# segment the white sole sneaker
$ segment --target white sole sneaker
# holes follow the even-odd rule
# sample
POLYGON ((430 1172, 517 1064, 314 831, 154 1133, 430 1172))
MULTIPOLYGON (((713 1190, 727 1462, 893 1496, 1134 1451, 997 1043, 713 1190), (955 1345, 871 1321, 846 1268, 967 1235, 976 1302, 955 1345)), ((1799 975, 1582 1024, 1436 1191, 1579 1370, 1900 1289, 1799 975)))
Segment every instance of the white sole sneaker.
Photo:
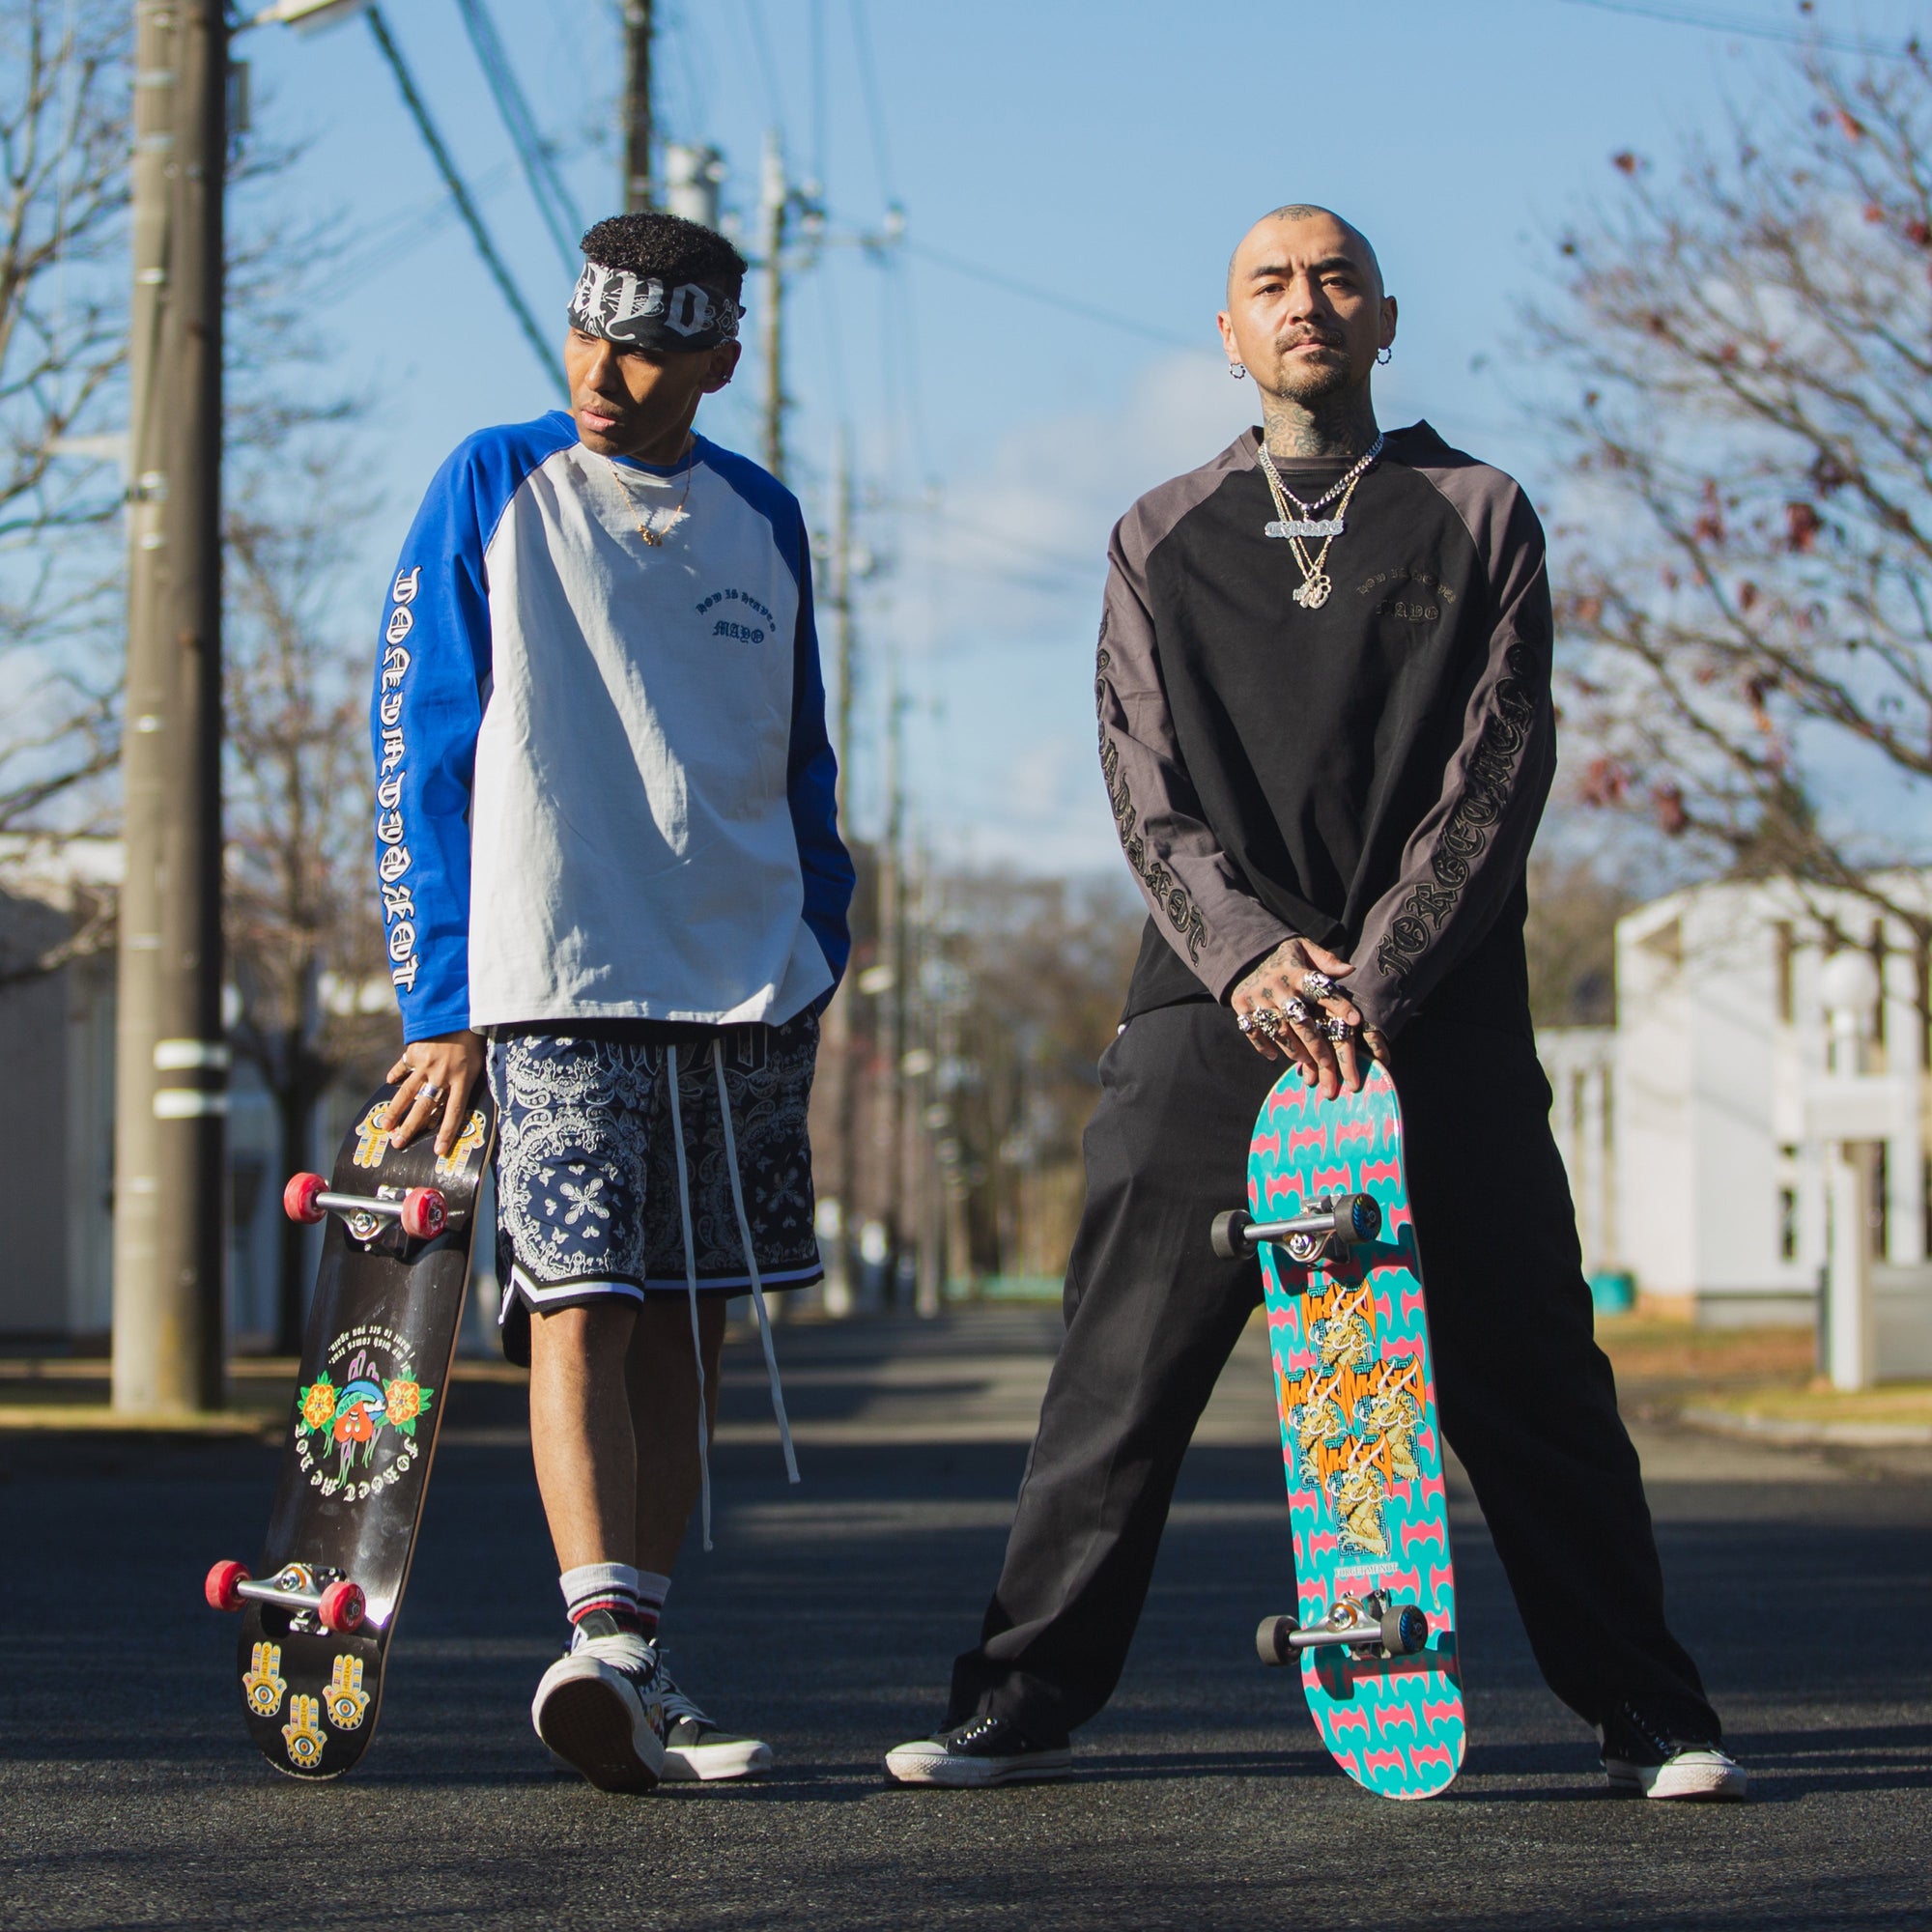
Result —
POLYGON ((690 1747, 666 1746, 660 1776, 666 1782, 726 1780, 753 1776, 770 1770, 774 1756, 768 1744, 755 1739, 733 1738, 690 1747))
POLYGON ((1680 1751, 1661 1766, 1637 1765, 1623 1760, 1606 1758, 1603 1766, 1612 1789, 1639 1793, 1647 1799, 1699 1802, 1738 1802, 1747 1798, 1748 1778, 1744 1769, 1720 1751, 1692 1749, 1680 1751))
POLYGON ((585 1647, 560 1660, 544 1674, 531 1707, 532 1722, 539 1738, 549 1749, 600 1789, 616 1792, 649 1791, 663 1775, 665 1746, 643 1698, 631 1679, 585 1647))
POLYGON ((884 1760, 887 1778, 897 1783, 961 1788, 978 1788, 1062 1778, 1072 1776, 1071 1747, 1040 1749, 1006 1756, 980 1756, 949 1752, 941 1741, 928 1739, 911 1742, 889 1752, 884 1760))

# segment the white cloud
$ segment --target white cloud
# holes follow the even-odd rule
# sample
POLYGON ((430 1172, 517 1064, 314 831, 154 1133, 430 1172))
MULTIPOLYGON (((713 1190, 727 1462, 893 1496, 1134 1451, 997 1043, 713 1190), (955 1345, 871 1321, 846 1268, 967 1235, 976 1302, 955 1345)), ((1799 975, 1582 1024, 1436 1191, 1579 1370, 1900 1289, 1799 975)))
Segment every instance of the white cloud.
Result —
MULTIPOLYGON (((1083 411, 1026 424, 1006 439, 982 471, 951 482, 932 514, 907 520, 894 590, 867 626, 869 639, 897 639, 917 701, 909 727, 908 781, 931 846, 944 858, 1036 872, 1089 870, 1121 864, 1094 750, 1093 656, 1109 529, 1135 497, 1163 480, 1210 459, 1252 417, 1253 392, 1231 383, 1218 356, 1181 354, 1145 367, 1117 412, 1083 411)), ((862 803, 876 792, 861 779, 862 803)))

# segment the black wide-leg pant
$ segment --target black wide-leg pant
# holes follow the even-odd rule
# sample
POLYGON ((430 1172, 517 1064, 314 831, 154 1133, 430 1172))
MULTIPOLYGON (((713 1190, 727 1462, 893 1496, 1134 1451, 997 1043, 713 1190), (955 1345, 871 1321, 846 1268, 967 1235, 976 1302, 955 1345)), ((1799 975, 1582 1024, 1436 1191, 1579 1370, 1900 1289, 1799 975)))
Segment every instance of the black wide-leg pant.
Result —
MULTIPOLYGON (((1212 1214, 1242 1203, 1254 1115, 1283 1066, 1253 1052, 1223 1007, 1197 1002, 1136 1016, 1101 1060, 1102 1097, 1085 1139, 1088 1197, 1065 1280, 1065 1338, 1051 1375, 1002 1571, 978 1645, 955 1662, 949 1725, 981 1712, 1007 1717, 1037 1742, 1057 1743, 1102 1708, 1118 1683, 1142 1608, 1182 1457, 1215 1382, 1263 1291, 1258 1260, 1219 1261, 1208 1239, 1212 1214)), ((1441 1424, 1474 1487, 1544 1674, 1559 1697, 1593 1724, 1627 1699, 1678 1737, 1717 1740, 1719 1729, 1691 1659, 1665 1627, 1661 1570, 1636 1455, 1617 1411, 1611 1369, 1597 1345, 1567 1179, 1548 1124, 1549 1092, 1528 1037, 1422 1018, 1398 1042, 1393 1071, 1403 1108, 1408 1181, 1426 1279, 1441 1424)))

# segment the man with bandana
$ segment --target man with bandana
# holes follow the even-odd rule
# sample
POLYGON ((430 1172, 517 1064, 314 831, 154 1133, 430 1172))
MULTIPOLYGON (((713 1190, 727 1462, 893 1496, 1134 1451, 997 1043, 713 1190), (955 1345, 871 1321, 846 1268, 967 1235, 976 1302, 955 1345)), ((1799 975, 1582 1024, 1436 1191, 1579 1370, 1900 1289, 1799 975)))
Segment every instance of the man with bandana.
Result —
POLYGON ((1065 1282, 1066 1335, 1052 1373, 1001 1574, 975 1645, 957 1659, 943 1725, 887 1754, 888 1776, 908 1784, 984 1785, 1068 1775, 1070 1734, 1111 1696, 1131 1643, 1183 1454, 1216 1379, 1262 1295, 1259 1262, 1217 1260, 1207 1236, 1212 1209, 1241 1200, 1253 1121, 1285 1065, 1330 1094, 1358 1086, 1364 1052, 1387 1063, 1403 1104, 1409 1187, 1427 1277, 1442 1427, 1476 1491, 1541 1667, 1555 1693, 1595 1729, 1611 1787, 1656 1799, 1740 1799, 1746 1790, 1690 1658, 1666 1626, 1661 1570, 1638 1467, 1600 1350, 1531 1027, 1523 945, 1525 863, 1554 769, 1550 604, 1540 525, 1513 479, 1444 443, 1426 424, 1379 432, 1371 379, 1396 338, 1397 310, 1366 238, 1324 209, 1291 204, 1259 220, 1235 251, 1219 325, 1232 374, 1261 389, 1264 425, 1137 501, 1114 531, 1094 678, 1101 769, 1123 852, 1151 914, 1085 1144, 1088 1194, 1065 1282))
POLYGON ((772 475, 692 430, 700 401, 732 380, 746 262, 721 235, 650 212, 603 220, 588 232, 563 350, 571 408, 470 436, 436 475, 405 544, 384 613, 374 701, 377 888, 405 1034, 389 1124, 397 1145, 433 1129, 440 1152, 453 1147, 485 1068, 500 1121, 495 1173, 505 1352, 529 1367, 532 1450, 572 1635, 537 1689, 531 1719, 550 1751, 606 1790, 743 1776, 770 1765, 768 1746, 717 1725, 669 1678, 656 1637, 675 1557, 696 1506, 709 1531, 708 1446, 727 1297, 751 1291, 784 1433, 763 1293, 819 1279, 806 1119, 821 1011, 846 963, 853 867, 838 833, 806 533, 798 502, 772 475))

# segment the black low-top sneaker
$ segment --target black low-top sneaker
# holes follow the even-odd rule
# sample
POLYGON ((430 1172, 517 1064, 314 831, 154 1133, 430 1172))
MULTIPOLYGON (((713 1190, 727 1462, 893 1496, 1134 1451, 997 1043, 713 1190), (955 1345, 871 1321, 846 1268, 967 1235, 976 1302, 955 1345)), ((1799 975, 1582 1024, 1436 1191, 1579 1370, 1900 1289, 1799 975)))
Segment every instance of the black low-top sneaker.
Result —
POLYGON ((664 1762, 661 1774, 662 1781, 711 1781, 746 1777, 769 1770, 774 1759, 770 1746, 757 1738, 730 1733, 711 1719, 672 1680, 660 1649, 657 1683, 662 1696, 666 1726, 664 1762))
POLYGON ((889 1781, 967 1788, 1063 1778, 1071 1775, 1071 1752, 1067 1743, 1044 1744, 1030 1738, 1003 1717, 979 1716, 952 1729, 899 1746, 888 1753, 884 1763, 889 1781))
POLYGON ((1603 1766, 1613 1790, 1639 1794, 1648 1799, 1713 1802, 1741 1801, 1747 1796, 1747 1774, 1713 1741, 1679 1738, 1627 1703, 1601 1729, 1603 1766))

